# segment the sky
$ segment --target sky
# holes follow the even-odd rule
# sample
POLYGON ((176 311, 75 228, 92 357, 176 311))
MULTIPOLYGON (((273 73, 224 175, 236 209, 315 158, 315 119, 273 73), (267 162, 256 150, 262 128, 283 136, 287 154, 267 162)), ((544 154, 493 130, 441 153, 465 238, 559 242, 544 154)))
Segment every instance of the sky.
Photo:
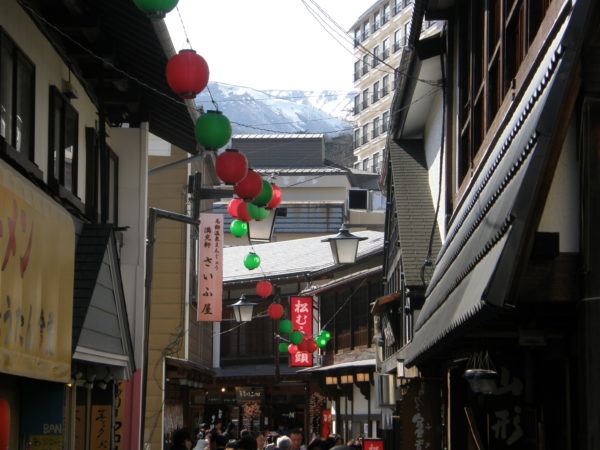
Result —
POLYGON ((178 7, 167 15, 166 21, 175 49, 189 48, 178 12, 180 13, 192 47, 199 54, 204 57, 209 66, 210 80, 260 89, 311 90, 332 90, 346 92, 353 90, 353 68, 354 60, 351 39, 345 39, 334 33, 332 29, 321 25, 305 7, 303 1, 322 16, 317 5, 346 31, 352 26, 361 14, 374 4, 376 0, 179 0, 178 7), (340 45, 325 29, 335 36, 344 46, 340 45))

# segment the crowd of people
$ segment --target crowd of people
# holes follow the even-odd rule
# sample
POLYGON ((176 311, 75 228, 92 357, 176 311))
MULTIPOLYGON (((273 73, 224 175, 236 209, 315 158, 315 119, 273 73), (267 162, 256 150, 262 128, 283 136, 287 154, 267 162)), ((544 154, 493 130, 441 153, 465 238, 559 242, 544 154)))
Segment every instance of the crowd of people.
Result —
POLYGON ((307 445, 303 445, 303 435, 302 430, 298 429, 270 431, 265 431, 258 433, 254 433, 246 429, 242 429, 237 436, 235 424, 231 423, 223 430, 222 423, 218 422, 211 427, 202 424, 196 434, 195 440, 185 428, 175 431, 172 436, 170 450, 346 450, 363 449, 359 441, 354 440, 344 444, 339 435, 331 435, 324 439, 315 436, 307 445))

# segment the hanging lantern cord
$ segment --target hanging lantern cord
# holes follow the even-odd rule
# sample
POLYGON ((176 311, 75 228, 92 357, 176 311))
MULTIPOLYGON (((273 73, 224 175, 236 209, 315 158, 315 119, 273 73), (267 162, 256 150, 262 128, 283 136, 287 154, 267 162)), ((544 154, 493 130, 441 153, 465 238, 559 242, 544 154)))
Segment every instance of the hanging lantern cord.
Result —
POLYGON ((185 24, 184 22, 178 6, 176 8, 184 33, 185 38, 188 45, 191 50, 193 48, 190 41, 185 24))
POLYGON ((219 109, 217 102, 215 101, 211 91, 208 85, 207 86, 206 88, 208 92, 212 102, 214 106, 216 111, 217 111, 218 113, 219 109))

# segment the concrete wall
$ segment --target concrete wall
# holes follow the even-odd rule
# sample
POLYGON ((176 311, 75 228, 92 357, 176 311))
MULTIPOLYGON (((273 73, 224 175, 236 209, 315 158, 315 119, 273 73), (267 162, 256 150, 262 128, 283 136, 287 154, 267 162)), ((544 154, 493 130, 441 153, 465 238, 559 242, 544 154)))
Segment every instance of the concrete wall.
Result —
POLYGON ((560 233, 559 246, 559 252, 580 252, 580 230, 579 226, 580 216, 579 188, 580 184, 580 171, 578 157, 576 129, 575 119, 572 119, 569 128, 558 163, 550 190, 539 226, 537 231, 546 232, 556 232, 560 233))

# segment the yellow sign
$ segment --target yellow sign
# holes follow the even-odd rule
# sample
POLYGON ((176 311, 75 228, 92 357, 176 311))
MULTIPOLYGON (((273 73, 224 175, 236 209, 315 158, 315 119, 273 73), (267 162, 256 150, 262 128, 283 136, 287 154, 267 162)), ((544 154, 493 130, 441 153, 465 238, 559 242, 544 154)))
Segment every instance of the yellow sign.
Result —
POLYGON ((91 423, 90 448, 95 449, 109 449, 112 432, 111 428, 112 420, 112 416, 111 405, 92 405, 91 414, 92 414, 91 423))
POLYGON ((29 437, 29 446, 26 448, 29 450, 62 450, 62 436, 58 435, 35 435, 29 437))
POLYGON ((68 213, 32 184, 3 162, 0 162, 0 372, 40 379, 68 382, 70 374, 74 265, 75 248, 73 221, 68 213))
POLYGON ((125 441, 125 407, 126 389, 127 383, 124 381, 116 381, 117 389, 117 394, 115 400, 115 410, 114 433, 114 450, 125 450, 125 441))

